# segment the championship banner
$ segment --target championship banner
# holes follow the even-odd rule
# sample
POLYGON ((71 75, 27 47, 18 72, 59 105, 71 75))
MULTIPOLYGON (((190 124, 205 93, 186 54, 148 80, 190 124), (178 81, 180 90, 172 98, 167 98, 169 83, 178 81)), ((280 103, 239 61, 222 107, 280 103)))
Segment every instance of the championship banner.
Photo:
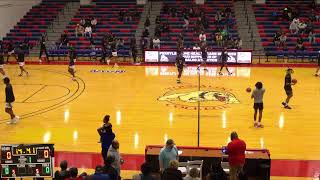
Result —
MULTIPOLYGON (((145 53, 145 62, 152 63, 175 63, 176 59, 177 53, 176 51, 168 50, 146 50, 145 53)), ((251 64, 252 60, 252 52, 250 51, 244 51, 228 50, 227 53, 230 57, 228 57, 227 63, 238 64, 251 64)), ((193 50, 187 50, 183 52, 183 56, 185 59, 186 63, 198 63, 202 62, 202 58, 201 51, 193 50)), ((213 50, 207 52, 207 62, 208 64, 212 64, 221 62, 220 55, 221 57, 221 50, 213 50)))

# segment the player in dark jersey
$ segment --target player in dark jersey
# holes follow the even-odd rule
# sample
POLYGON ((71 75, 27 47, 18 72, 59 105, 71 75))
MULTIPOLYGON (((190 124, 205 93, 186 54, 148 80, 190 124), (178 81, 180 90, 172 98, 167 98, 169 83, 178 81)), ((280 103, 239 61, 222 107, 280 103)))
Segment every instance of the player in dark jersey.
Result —
POLYGON ((221 63, 221 67, 219 73, 219 75, 223 75, 221 71, 222 71, 223 67, 226 67, 226 69, 229 75, 233 75, 232 74, 229 70, 227 66, 227 61, 228 57, 231 57, 227 54, 226 50, 227 52, 227 48, 224 48, 222 51, 220 58, 221 63))
POLYGON ((49 55, 47 51, 46 45, 46 41, 45 36, 44 34, 41 39, 40 46, 39 61, 40 62, 42 62, 41 57, 43 53, 45 53, 47 61, 49 62, 49 55))
POLYGON ((316 72, 315 71, 315 76, 319 76, 320 66, 320 50, 319 52, 317 62, 317 67, 318 65, 316 72))
POLYGON ((28 77, 29 74, 24 67, 25 63, 25 51, 22 44, 20 44, 18 48, 15 50, 16 58, 16 59, 18 62, 20 70, 20 72, 19 76, 22 76, 24 71, 28 77))
POLYGON ((283 102, 282 103, 283 107, 287 109, 291 109, 291 108, 288 104, 290 100, 293 96, 293 91, 291 86, 296 84, 292 83, 292 79, 291 74, 294 73, 293 69, 289 68, 286 71, 286 73, 284 85, 284 89, 286 93, 287 97, 285 101, 283 102))
POLYGON ((6 61, 8 64, 10 56, 14 56, 14 46, 12 41, 11 41, 7 44, 6 48, 7 46, 7 59, 6 61))
POLYGON ((178 72, 178 76, 177 83, 181 83, 180 79, 182 75, 183 69, 185 65, 185 58, 183 57, 183 53, 180 51, 177 52, 176 62, 175 64, 177 68, 178 72))
POLYGON ((71 46, 69 52, 69 62, 68 71, 72 76, 72 80, 76 81, 74 80, 76 80, 75 73, 75 69, 76 53, 74 47, 71 46))
POLYGON ((204 66, 204 70, 207 71, 206 65, 207 59, 207 47, 204 42, 201 47, 201 51, 202 59, 203 60, 201 64, 204 66))
POLYGON ((10 122, 7 123, 10 124, 14 124, 18 122, 19 121, 19 117, 15 115, 12 109, 13 107, 13 102, 15 101, 15 97, 13 91, 12 85, 10 83, 10 79, 7 77, 6 76, 3 80, 4 84, 6 85, 5 90, 6 99, 5 112, 9 114, 11 118, 10 122))

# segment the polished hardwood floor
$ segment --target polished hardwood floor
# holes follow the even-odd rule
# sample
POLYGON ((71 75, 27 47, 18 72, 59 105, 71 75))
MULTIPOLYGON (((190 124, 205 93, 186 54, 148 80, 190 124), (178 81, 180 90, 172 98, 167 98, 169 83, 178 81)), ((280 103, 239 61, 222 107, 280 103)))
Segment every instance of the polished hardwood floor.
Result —
MULTIPOLYGON (((218 67, 209 67, 207 72, 200 69, 200 93, 198 87, 198 77, 196 67, 187 67, 181 80, 181 84, 176 84, 176 69, 172 66, 122 66, 115 68, 108 66, 80 65, 76 67, 77 80, 73 81, 68 73, 66 65, 27 65, 30 76, 18 77, 19 71, 17 65, 7 65, 5 70, 11 79, 16 98, 14 105, 14 110, 22 119, 15 125, 7 125, 9 116, 4 111, 0 111, 0 144, 13 143, 54 143, 57 151, 90 152, 100 152, 99 136, 95 130, 102 125, 103 115, 110 114, 113 128, 120 143, 120 152, 127 154, 144 154, 145 145, 163 144, 168 137, 174 139, 177 145, 188 146, 197 146, 198 118, 197 102, 199 93, 203 95, 200 104, 200 146, 219 147, 227 144, 231 131, 237 131, 241 139, 246 141, 248 148, 266 148, 270 150, 272 159, 320 160, 320 153, 319 135, 320 123, 319 119, 320 83, 320 78, 313 76, 315 68, 295 68, 293 77, 299 81, 293 88, 294 96, 291 102, 292 110, 284 109, 280 103, 286 98, 283 88, 286 67, 229 67, 234 74, 229 77, 225 71, 223 76, 217 76, 218 67), (263 123, 266 126, 262 129, 253 128, 253 102, 250 98, 250 93, 245 92, 247 87, 253 88, 257 81, 262 81, 265 88, 263 123)), ((4 97, 4 85, 0 92, 4 97)))

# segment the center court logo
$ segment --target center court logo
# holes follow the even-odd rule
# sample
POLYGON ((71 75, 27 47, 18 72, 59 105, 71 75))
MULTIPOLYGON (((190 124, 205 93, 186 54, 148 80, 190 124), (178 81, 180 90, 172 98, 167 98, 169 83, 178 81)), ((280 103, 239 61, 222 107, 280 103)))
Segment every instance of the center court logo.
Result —
POLYGON ((240 102, 231 91, 233 90, 224 88, 211 86, 201 86, 200 91, 198 91, 198 86, 190 85, 185 86, 171 87, 166 89, 166 93, 158 98, 158 101, 166 102, 166 106, 168 106, 183 109, 192 110, 196 110, 198 107, 197 102, 199 101, 201 102, 200 109, 203 110, 215 110, 229 108, 231 104, 239 104, 240 102))

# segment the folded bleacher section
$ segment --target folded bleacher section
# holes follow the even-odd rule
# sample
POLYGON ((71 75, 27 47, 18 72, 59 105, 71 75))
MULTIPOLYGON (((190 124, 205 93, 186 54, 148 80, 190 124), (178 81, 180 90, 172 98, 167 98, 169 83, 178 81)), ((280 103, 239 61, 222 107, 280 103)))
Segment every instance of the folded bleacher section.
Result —
POLYGON ((30 47, 37 45, 41 38, 42 34, 44 34, 48 28, 63 9, 69 0, 43 0, 40 4, 33 6, 21 20, 10 31, 3 39, 4 43, 8 43, 10 40, 16 46, 24 41, 29 43, 30 47))
MULTIPOLYGON (((135 33, 140 19, 141 14, 143 11, 143 5, 137 5, 135 0, 119 0, 115 1, 107 0, 93 0, 94 4, 86 5, 82 5, 77 13, 68 26, 66 30, 68 34, 69 44, 75 47, 78 56, 84 57, 101 56, 101 43, 103 36, 108 33, 112 33, 117 39, 119 38, 123 39, 125 43, 123 48, 117 52, 117 56, 123 56, 121 57, 129 56, 129 47, 130 39, 135 37, 135 33), (92 36, 92 41, 87 37, 75 37, 75 29, 76 25, 80 23, 81 18, 87 18, 96 17, 98 24, 97 22, 96 30, 93 31, 92 36), (125 22, 119 20, 119 14, 120 10, 126 10, 131 13, 135 13, 140 15, 133 17, 132 21, 125 22)), ((62 47, 62 48, 53 52, 54 55, 58 56, 62 54, 66 54, 68 47, 62 47)))
MULTIPOLYGON (((291 21, 286 20, 281 18, 282 14, 282 10, 289 7, 295 10, 299 9, 299 17, 300 21, 307 22, 310 16, 312 0, 297 0, 293 1, 289 0, 267 0, 265 4, 258 4, 252 5, 255 13, 257 25, 262 42, 264 48, 267 56, 273 56, 293 58, 307 58, 312 59, 316 57, 320 48, 320 42, 318 38, 315 44, 309 43, 308 38, 308 34, 302 34, 303 40, 304 40, 303 45, 307 48, 303 52, 299 51, 295 51, 296 42, 300 35, 290 34, 289 28, 291 21), (285 48, 281 47, 277 47, 273 41, 276 32, 281 30, 284 31, 287 37, 286 46, 285 48)), ((316 34, 320 33, 320 22, 312 22, 316 34)), ((320 37, 318 34, 316 37, 320 37)))
POLYGON ((217 25, 215 23, 215 15, 218 10, 221 12, 228 7, 231 9, 233 25, 228 29, 229 33, 232 38, 236 38, 239 37, 236 24, 234 11, 233 0, 206 0, 205 5, 196 5, 193 0, 184 0, 178 1, 164 0, 164 4, 160 14, 161 23, 166 22, 169 24, 170 31, 168 34, 162 35, 160 39, 161 41, 161 49, 169 49, 176 48, 176 44, 178 37, 181 32, 184 38, 184 48, 192 48, 195 44, 199 42, 199 34, 196 34, 194 30, 197 17, 189 17, 190 24, 188 30, 183 29, 184 20, 182 10, 185 8, 190 9, 190 8, 199 6, 200 9, 203 10, 208 21, 209 27, 205 31, 207 38, 207 43, 210 47, 215 48, 219 48, 215 42, 213 41, 214 35, 217 29, 217 25), (164 12, 164 8, 172 8, 172 7, 176 8, 178 13, 177 12, 177 17, 172 17, 164 12))

